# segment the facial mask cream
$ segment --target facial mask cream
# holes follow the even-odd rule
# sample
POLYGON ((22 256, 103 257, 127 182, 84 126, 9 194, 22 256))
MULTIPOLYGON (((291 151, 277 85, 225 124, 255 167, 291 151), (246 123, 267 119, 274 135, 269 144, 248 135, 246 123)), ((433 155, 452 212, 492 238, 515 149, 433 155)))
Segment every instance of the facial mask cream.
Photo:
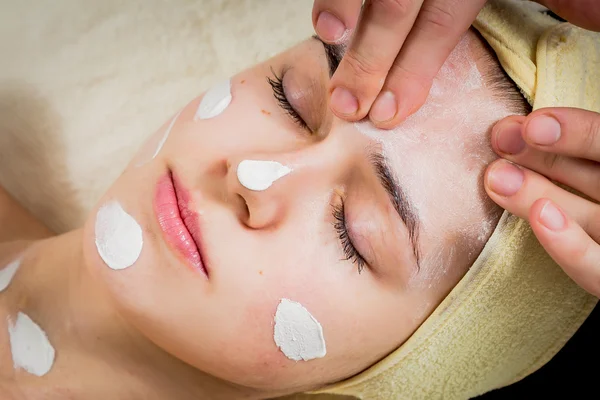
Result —
POLYGON ((277 180, 290 173, 292 169, 275 161, 244 160, 238 164, 237 171, 237 176, 240 183, 249 190, 258 191, 262 191, 267 189, 277 180))
POLYGON ((16 320, 13 324, 9 317, 8 326, 10 344, 14 367, 16 369, 21 368, 34 375, 38 376, 42 376, 48 373, 53 365, 55 357, 55 351, 53 347, 50 343, 46 334, 30 317, 23 313, 19 312, 16 320))
POLYGON ((124 269, 133 265, 140 255, 143 245, 143 240, 141 228, 134 218, 125 212, 121 206, 117 201, 111 201, 100 207, 97 214, 95 226, 95 241, 98 252, 100 256, 109 268, 116 270, 124 269))
POLYGON ((168 137, 174 125, 178 118, 181 113, 181 111, 175 115, 171 121, 165 132, 158 145, 152 157, 153 160, 158 154, 162 148, 168 137))
POLYGON ((21 258, 13 261, 0 270, 0 292, 4 291, 8 287, 21 264, 21 258))
POLYGON ((209 119, 217 116, 223 112, 228 106, 232 100, 230 79, 227 79, 216 84, 206 92, 201 101, 194 117, 195 120, 202 119, 209 119))
POLYGON ((323 358, 326 354, 326 346, 322 327, 318 321, 312 316, 308 310, 299 303, 283 298, 279 304, 275 315, 274 340, 276 344, 287 358, 296 361, 302 360, 306 361, 317 358, 323 358))

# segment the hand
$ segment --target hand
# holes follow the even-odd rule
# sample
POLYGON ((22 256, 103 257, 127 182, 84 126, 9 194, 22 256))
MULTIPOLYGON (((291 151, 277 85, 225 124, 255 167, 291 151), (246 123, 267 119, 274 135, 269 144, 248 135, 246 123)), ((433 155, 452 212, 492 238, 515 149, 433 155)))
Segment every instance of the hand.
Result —
MULTIPOLYGON (((351 121, 360 120, 368 114, 375 125, 381 128, 392 128, 423 104, 429 92, 433 79, 444 62, 485 3, 485 0, 366 0, 359 23, 350 45, 331 81, 331 109, 338 117, 351 121)), ((360 12, 362 0, 315 0, 313 10, 313 22, 316 31, 323 40, 329 42, 345 41, 355 29, 360 12)))
POLYGON ((576 283, 595 296, 600 297, 600 204, 600 145, 600 114, 575 108, 546 108, 537 110, 528 116, 511 116, 499 122, 493 129, 492 142, 494 150, 507 160, 498 160, 489 166, 485 178, 485 187, 488 194, 497 204, 514 214, 528 220, 539 241, 550 255, 576 283), (549 179, 559 182, 580 192, 589 198, 571 193, 552 183, 549 179))
MULTIPOLYGON (((345 43, 352 36, 352 41, 331 82, 331 109, 337 116, 349 121, 356 121, 368 116, 377 127, 391 129, 419 108, 426 99, 434 78, 445 61, 485 4, 485 0, 366 0, 361 16, 361 0, 315 0, 312 15, 314 28, 322 40, 329 43, 345 43)), ((600 29, 600 3, 596 0, 537 0, 542 4, 569 21, 586 29, 600 29)))

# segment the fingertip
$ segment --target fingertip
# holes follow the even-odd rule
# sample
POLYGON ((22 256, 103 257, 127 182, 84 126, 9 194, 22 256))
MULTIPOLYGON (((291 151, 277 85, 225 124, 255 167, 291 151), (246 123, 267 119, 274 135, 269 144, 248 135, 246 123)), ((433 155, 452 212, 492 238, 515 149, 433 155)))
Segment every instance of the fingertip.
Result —
POLYGON ((525 182, 525 174, 522 168, 521 168, 515 164, 503 159, 499 159, 492 163, 486 172, 485 182, 486 188, 493 192, 495 196, 503 199, 503 208, 508 203, 508 199, 517 194, 521 189, 525 182))
POLYGON ((526 116, 516 115, 512 115, 504 118, 496 122, 492 128, 492 138, 500 131, 504 129, 508 126, 514 125, 515 124, 519 124, 523 125, 526 119, 526 116))
MULTIPOLYGON (((567 229, 568 225, 568 219, 562 210, 555 203, 548 199, 539 199, 532 205, 531 210, 532 215, 536 216, 535 220, 546 230, 553 233, 559 233, 567 229)), ((534 220, 534 218, 530 218, 530 222, 534 220)))
POLYGON ((328 11, 321 11, 317 16, 314 25, 315 30, 318 36, 324 41, 328 43, 340 43, 348 36, 349 30, 343 22, 335 15, 328 11))
POLYGON ((498 163, 502 161, 501 159, 497 159, 490 163, 486 168, 484 172, 484 187, 487 193, 490 197, 494 198, 494 193, 490 188, 490 178, 492 174, 493 169, 495 168, 498 163))
POLYGON ((494 170, 498 167, 500 163, 504 162, 504 160, 500 159, 491 163, 486 169, 484 173, 484 189, 489 198, 495 203, 502 208, 506 209, 507 205, 507 198, 499 195, 494 191, 492 187, 494 178, 494 170))
POLYGON ((392 130, 402 123, 422 106, 422 103, 418 103, 414 106, 406 107, 407 97, 400 100, 398 96, 389 91, 385 91, 380 94, 375 101, 369 113, 369 117, 371 121, 377 128, 387 130, 392 130))
POLYGON ((492 140, 491 140, 493 149, 497 154, 502 156, 511 155, 519 155, 526 147, 526 143, 522 137, 522 124, 513 120, 512 121, 508 121, 498 127, 493 129, 492 140))
POLYGON ((538 221, 540 213, 545 204, 550 200, 546 198, 540 198, 533 202, 530 208, 529 215, 530 222, 531 221, 538 221))
POLYGON ((528 220, 531 226, 539 240, 546 239, 552 232, 547 229, 540 221, 540 215, 542 210, 546 204, 550 200, 546 198, 540 198, 533 202, 529 210, 528 215, 528 220))
POLYGON ((376 127, 384 129, 390 129, 394 126, 389 126, 396 116, 398 108, 396 95, 391 90, 384 90, 378 95, 371 108, 369 113, 369 117, 371 121, 376 127))
POLYGON ((352 121, 361 119, 362 117, 359 113, 359 103, 357 98, 352 94, 350 90, 342 86, 338 86, 333 89, 330 100, 330 107, 333 113, 338 117, 343 119, 352 121))
POLYGON ((555 117, 547 114, 538 114, 540 115, 535 115, 528 119, 524 127, 524 135, 526 140, 532 144, 540 146, 549 146, 554 144, 561 138, 561 125, 555 117))
POLYGON ((425 103, 429 95, 433 81, 423 77, 419 79, 415 76, 414 78, 407 77, 396 78, 392 77, 387 79, 396 79, 399 85, 392 90, 397 93, 398 109, 396 115, 392 121, 393 124, 397 124, 403 121, 419 110, 425 103))

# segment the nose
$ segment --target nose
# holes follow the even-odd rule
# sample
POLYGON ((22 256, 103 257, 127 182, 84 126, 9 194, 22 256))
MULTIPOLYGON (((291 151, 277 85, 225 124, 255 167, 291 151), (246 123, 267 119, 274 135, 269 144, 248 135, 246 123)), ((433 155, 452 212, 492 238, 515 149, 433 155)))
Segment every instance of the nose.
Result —
POLYGON ((331 190, 332 182, 332 174, 324 172, 330 170, 321 162, 323 158, 315 154, 285 153, 279 154, 249 154, 236 158, 229 159, 227 163, 228 167, 227 175, 228 197, 235 197, 239 201, 230 201, 235 207, 241 221, 250 228, 257 229, 262 229, 274 227, 282 223, 299 204, 309 201, 321 192, 331 190))

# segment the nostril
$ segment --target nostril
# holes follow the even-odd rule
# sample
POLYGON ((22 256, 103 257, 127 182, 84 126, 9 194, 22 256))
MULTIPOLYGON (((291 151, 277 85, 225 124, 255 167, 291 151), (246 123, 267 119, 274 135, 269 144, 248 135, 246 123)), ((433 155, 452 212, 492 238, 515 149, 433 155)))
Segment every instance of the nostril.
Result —
POLYGON ((238 194, 237 197, 239 197, 242 206, 241 209, 241 217, 242 217, 244 221, 249 221, 250 215, 250 213, 248 205, 244 197, 238 194))

